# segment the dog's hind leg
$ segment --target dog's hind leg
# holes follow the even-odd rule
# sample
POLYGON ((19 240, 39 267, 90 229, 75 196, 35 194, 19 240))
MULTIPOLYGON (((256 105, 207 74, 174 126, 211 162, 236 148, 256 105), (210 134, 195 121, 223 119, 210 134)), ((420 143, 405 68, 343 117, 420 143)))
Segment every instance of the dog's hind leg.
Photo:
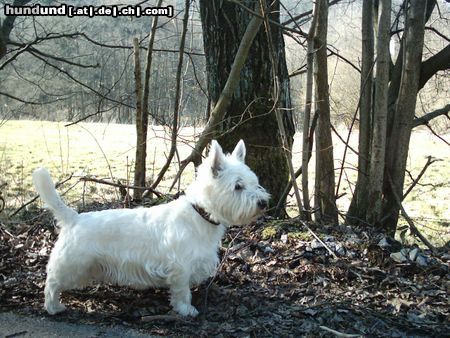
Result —
POLYGON ((89 274, 89 259, 74 252, 68 255, 67 252, 56 251, 52 252, 47 268, 47 277, 44 291, 45 297, 45 303, 44 307, 49 314, 53 315, 65 310, 65 306, 60 303, 59 299, 61 292, 68 290, 79 288, 83 288, 91 282, 92 278, 89 274))
POLYGON ((63 289, 56 280, 51 277, 47 277, 44 293, 45 295, 45 303, 44 307, 49 314, 52 315, 56 314, 65 310, 65 306, 59 302, 59 298, 60 294, 63 289))

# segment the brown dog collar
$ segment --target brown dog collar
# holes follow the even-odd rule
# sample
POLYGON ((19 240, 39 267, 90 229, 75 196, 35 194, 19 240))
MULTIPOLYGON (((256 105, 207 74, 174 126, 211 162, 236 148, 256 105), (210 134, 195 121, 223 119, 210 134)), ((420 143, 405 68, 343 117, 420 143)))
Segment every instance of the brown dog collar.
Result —
POLYGON ((192 206, 203 219, 212 224, 216 226, 220 225, 221 224, 217 222, 212 220, 210 217, 210 214, 204 209, 196 205, 192 204, 192 206))

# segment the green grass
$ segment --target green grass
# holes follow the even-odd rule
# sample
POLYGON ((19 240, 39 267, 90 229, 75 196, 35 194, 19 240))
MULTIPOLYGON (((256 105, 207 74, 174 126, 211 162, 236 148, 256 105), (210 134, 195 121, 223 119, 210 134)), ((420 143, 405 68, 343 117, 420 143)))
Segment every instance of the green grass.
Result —
POLYGON ((309 241, 313 239, 312 235, 309 231, 294 225, 290 224, 284 220, 273 220, 267 222, 264 228, 261 233, 262 239, 267 240, 276 238, 280 238, 283 233, 287 234, 288 238, 293 238, 297 240, 305 241, 309 241))
MULTIPOLYGON (((63 123, 32 121, 9 121, 0 126, 0 186, 7 205, 7 214, 35 196, 31 183, 31 173, 36 167, 44 166, 48 168, 56 181, 63 179, 74 173, 74 178, 59 191, 64 192, 69 189, 64 198, 72 205, 80 204, 83 196, 86 203, 93 201, 106 202, 118 197, 114 188, 93 183, 78 183, 78 177, 89 175, 107 179, 120 179, 123 183, 132 182, 134 168, 135 146, 135 127, 131 125, 84 123, 66 128, 63 123)), ((437 245, 441 245, 450 239, 450 210, 449 206, 450 186, 450 152, 447 145, 426 131, 422 130, 413 132, 408 168, 415 178, 426 162, 428 154, 442 160, 431 165, 421 181, 406 199, 404 206, 419 228, 437 245)), ((148 135, 147 164, 147 176, 150 181, 163 165, 170 146, 169 132, 161 127, 150 127, 148 135)), ((343 213, 347 210, 356 176, 357 157, 349 150, 344 164, 345 170, 338 192, 346 194, 338 200, 338 206, 343 213)), ((181 161, 189 154, 194 137, 199 131, 192 128, 182 128, 178 150, 181 161)), ((178 169, 176 160, 157 189, 163 192, 167 191, 178 169)), ((293 152, 295 169, 301 165, 301 134, 296 134, 293 152)), ((340 169, 344 145, 334 136, 335 167, 340 169)), ((193 169, 190 165, 182 176, 180 187, 182 189, 193 179, 193 169)), ((314 172, 314 155, 309 166, 310 178, 310 192, 313 192, 314 172)), ((351 145, 357 149, 357 133, 351 136, 351 145)), ((293 206, 289 213, 296 216, 297 210, 293 206)), ((340 133, 344 138, 347 131, 342 129, 340 133)), ((271 229, 267 229, 266 234, 270 238, 271 229)), ((406 186, 412 181, 407 176, 406 186)), ((336 182, 340 171, 336 169, 336 182)), ((290 204, 295 204, 292 198, 290 204)), ((450 139, 448 134, 443 136, 450 139)))

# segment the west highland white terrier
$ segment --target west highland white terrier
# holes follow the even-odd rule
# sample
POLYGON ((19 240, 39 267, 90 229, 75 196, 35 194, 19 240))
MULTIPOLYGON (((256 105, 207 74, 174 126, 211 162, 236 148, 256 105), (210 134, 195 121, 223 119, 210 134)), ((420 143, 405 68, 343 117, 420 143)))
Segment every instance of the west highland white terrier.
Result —
POLYGON ((191 303, 191 286, 197 285, 214 274, 219 261, 218 250, 226 228, 231 225, 245 225, 257 219, 268 206, 269 194, 259 185, 257 177, 244 162, 246 151, 244 141, 240 141, 231 154, 224 154, 219 144, 213 139, 208 157, 199 167, 196 179, 188 188, 185 195, 169 203, 148 208, 106 210, 79 214, 63 203, 46 168, 39 168, 33 172, 33 181, 36 189, 47 208, 53 212, 60 228, 60 233, 49 258, 45 288, 45 309, 52 315, 63 311, 66 307, 58 301, 62 291, 82 288, 94 282, 105 282, 142 289, 150 287, 164 287, 170 289, 170 303, 176 312, 184 316, 196 316, 198 311, 191 303))

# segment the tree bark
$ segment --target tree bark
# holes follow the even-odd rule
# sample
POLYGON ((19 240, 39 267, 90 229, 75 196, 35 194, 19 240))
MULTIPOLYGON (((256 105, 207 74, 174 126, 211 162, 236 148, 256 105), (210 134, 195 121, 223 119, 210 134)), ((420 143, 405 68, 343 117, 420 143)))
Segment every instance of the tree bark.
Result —
POLYGON ((314 36, 315 61, 314 66, 315 89, 316 109, 319 115, 316 131, 316 165, 315 188, 315 206, 318 210, 315 214, 316 220, 326 223, 338 223, 338 217, 335 196, 335 183, 333 153, 333 147, 331 133, 329 94, 327 56, 327 37, 328 15, 328 4, 327 0, 319 0, 315 2, 316 9, 317 21, 316 30, 314 36))
MULTIPOLYGON (((145 144, 146 136, 146 128, 143 128, 144 121, 143 120, 142 95, 142 83, 141 74, 140 55, 139 42, 138 38, 133 38, 134 56, 134 66, 135 84, 136 106, 136 132, 137 132, 135 169, 134 178, 134 186, 144 186, 145 182, 145 150, 142 145, 145 144), (143 169, 141 161, 144 160, 143 169)), ((140 201, 142 194, 142 190, 138 189, 134 191, 134 198, 140 201)))
POLYGON ((432 120, 440 116, 446 116, 448 120, 449 119, 450 119, 449 115, 450 109, 450 104, 448 104, 442 108, 436 110, 414 119, 412 127, 413 128, 417 127, 421 125, 426 125, 432 120))
MULTIPOLYGON (((250 48, 262 24, 262 19, 256 16, 254 16, 249 23, 243 36, 231 67, 229 75, 217 101, 212 111, 208 116, 207 123, 190 155, 183 162, 185 165, 190 162, 193 162, 196 167, 201 163, 201 153, 208 143, 217 133, 218 126, 224 118, 232 99, 234 93, 239 84, 241 72, 247 60, 250 48)), ((208 103, 212 105, 211 95, 208 98, 208 103)), ((210 76, 208 72, 208 78, 210 76)))
MULTIPOLYGON (((134 185, 142 187, 146 186, 146 176, 147 136, 148 128, 149 106, 150 80, 150 74, 152 62, 153 47, 155 38, 158 20, 158 16, 154 16, 152 21, 152 25, 150 34, 145 67, 143 92, 141 95, 142 100, 140 117, 136 119, 137 138, 136 151, 135 168, 134 185)), ((143 190, 139 189, 135 189, 133 195, 134 199, 138 201, 142 199, 143 190)), ((161 6, 163 0, 159 0, 157 7, 161 6)))
POLYGON ((314 6, 312 13, 313 17, 308 34, 307 43, 307 68, 305 96, 305 108, 303 121, 302 148, 302 185, 303 203, 305 211, 306 220, 311 220, 309 194, 309 175, 308 171, 310 143, 309 133, 311 122, 311 112, 313 89, 314 63, 314 37, 316 29, 318 15, 315 11, 318 6, 314 6))
POLYGON ((361 68, 359 126, 358 171, 357 181, 354 193, 348 213, 348 222, 352 224, 358 224, 359 220, 365 220, 368 204, 367 205, 368 183, 370 162, 371 126, 372 106, 373 84, 374 43, 373 16, 373 0, 363 1, 362 14, 362 55, 361 68))
POLYGON ((439 71, 450 69, 450 44, 445 47, 445 48, 422 63, 421 67, 421 71, 419 85, 419 89, 423 88, 423 87, 428 81, 431 77, 439 71))
POLYGON ((273 80, 274 86, 272 94, 273 106, 278 126, 283 147, 282 149, 285 155, 291 180, 294 190, 294 194, 296 199, 299 212, 303 219, 306 219, 304 210, 297 183, 292 161, 292 154, 290 150, 293 146, 289 142, 283 121, 283 115, 284 111, 279 108, 280 90, 279 92, 280 85, 278 73, 278 60, 272 39, 271 27, 269 23, 267 12, 267 4, 265 0, 260 0, 260 5, 264 19, 264 23, 268 44, 272 69, 274 76, 273 80))
POLYGON ((406 28, 405 32, 404 65, 402 73, 398 99, 396 105, 392 129, 393 131, 389 138, 388 149, 386 160, 386 173, 392 181, 392 185, 388 184, 385 185, 383 214, 389 215, 383 223, 383 227, 391 234, 395 233, 399 212, 399 206, 394 196, 403 196, 403 187, 411 132, 413 125, 417 96, 419 89, 419 83, 421 74, 420 69, 423 48, 426 5, 426 1, 418 0, 411 0, 409 9, 407 15, 406 28))
POLYGON ((172 120, 171 141, 171 145, 169 153, 166 162, 161 169, 157 177, 152 185, 152 189, 156 188, 163 178, 171 163, 176 151, 176 144, 178 133, 179 113, 181 97, 182 75, 182 71, 184 56, 185 43, 187 30, 187 26, 189 17, 190 3, 191 0, 185 0, 185 11, 183 19, 183 24, 182 33, 180 41, 179 57, 176 75, 175 93, 174 108, 172 120))
MULTIPOLYGON (((232 151, 239 139, 244 139, 248 149, 246 161, 250 168, 255 171, 261 183, 272 195, 271 203, 276 205, 289 179, 289 171, 283 151, 275 114, 272 108, 273 77, 267 38, 262 30, 256 36, 249 50, 249 56, 240 73, 239 81, 236 88, 233 92, 227 111, 214 130, 219 142, 226 151, 232 151)), ((200 0, 200 6, 206 62, 206 66, 208 74, 208 90, 211 97, 212 107, 219 103, 220 95, 226 83, 243 36, 253 17, 244 7, 249 8, 257 13, 259 4, 250 0, 241 1, 237 4, 229 1, 213 0, 200 0)), ((272 24, 270 28, 277 56, 278 74, 281 85, 280 90, 280 108, 284 111, 283 116, 289 143, 292 147, 294 130, 289 91, 289 81, 285 59, 283 38, 280 28, 272 24)), ((279 1, 273 1, 269 10, 271 21, 279 22, 279 1)))
MULTIPOLYGON (((10 16, 6 16, 3 21, 2 23, 0 19, 0 59, 4 57, 6 55, 7 49, 7 45, 10 39, 10 34, 13 28, 14 28, 14 24, 16 17, 17 16, 11 15, 10 16)), ((32 0, 15 0, 12 4, 12 6, 23 6, 30 2, 32 0)))
POLYGON ((377 44, 377 55, 374 104, 373 136, 372 140, 369 175, 368 202, 368 206, 366 216, 367 221, 372 224, 378 224, 382 213, 382 193, 384 178, 385 153, 388 100, 388 88, 390 60, 389 46, 390 38, 390 28, 391 0, 381 0, 379 3, 379 12, 377 44))
MULTIPOLYGON (((400 49, 396 61, 391 70, 390 79, 389 89, 388 94, 389 99, 388 104, 388 112, 387 135, 387 140, 389 144, 390 135, 393 133, 392 129, 395 110, 395 104, 398 98, 401 79, 403 69, 405 40, 406 36, 405 31, 400 40, 400 49)), ((425 66, 427 70, 424 75, 423 84, 420 88, 424 85, 429 78, 437 72, 436 68, 440 68, 445 60, 438 60, 441 62, 434 62, 435 59, 428 64, 432 67, 425 66)), ((427 3, 426 10, 426 21, 428 21, 434 9, 436 3, 435 0, 429 0, 427 1, 423 0, 427 3)), ((434 55, 439 58, 440 53, 434 55)), ((450 55, 447 57, 450 58, 450 55)))

